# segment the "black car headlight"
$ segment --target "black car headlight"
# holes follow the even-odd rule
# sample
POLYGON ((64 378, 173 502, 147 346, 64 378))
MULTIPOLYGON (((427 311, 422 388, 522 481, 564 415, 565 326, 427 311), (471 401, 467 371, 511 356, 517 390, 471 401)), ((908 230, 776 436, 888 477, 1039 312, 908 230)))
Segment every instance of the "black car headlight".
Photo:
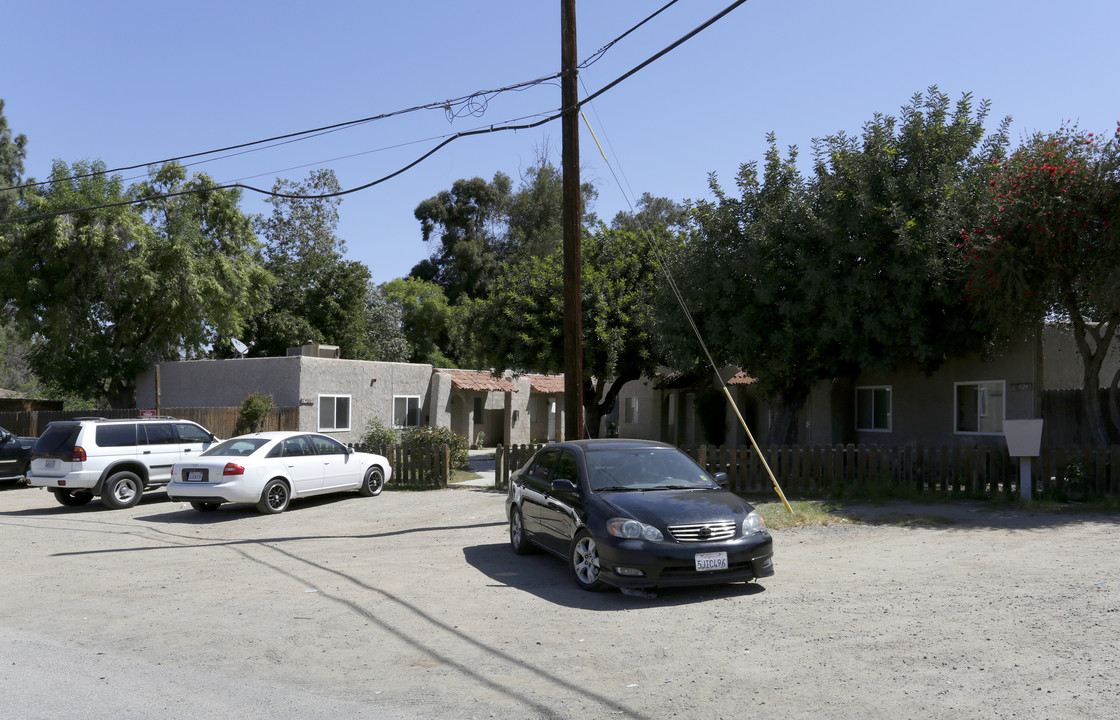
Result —
POLYGON ((756 511, 752 510, 745 519, 742 524, 742 530, 744 536, 750 535, 763 530, 765 527, 765 523, 761 515, 756 511))
POLYGON ((658 528, 629 518, 611 518, 606 524, 608 532, 614 536, 627 539, 641 539, 651 541, 660 541, 664 539, 663 535, 658 528))

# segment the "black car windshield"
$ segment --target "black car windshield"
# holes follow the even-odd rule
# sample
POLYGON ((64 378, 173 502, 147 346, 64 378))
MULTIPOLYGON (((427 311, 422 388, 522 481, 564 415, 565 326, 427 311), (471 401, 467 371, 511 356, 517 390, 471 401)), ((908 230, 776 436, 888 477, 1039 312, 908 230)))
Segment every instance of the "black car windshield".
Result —
POLYGON ((617 491, 691 489, 716 489, 720 486, 689 457, 675 448, 634 447, 630 448, 609 448, 589 450, 586 454, 590 485, 593 491, 617 491))
POLYGON ((250 455, 256 450, 271 441, 267 438, 233 438, 220 443, 210 448, 201 454, 203 456, 224 456, 245 457, 250 455))

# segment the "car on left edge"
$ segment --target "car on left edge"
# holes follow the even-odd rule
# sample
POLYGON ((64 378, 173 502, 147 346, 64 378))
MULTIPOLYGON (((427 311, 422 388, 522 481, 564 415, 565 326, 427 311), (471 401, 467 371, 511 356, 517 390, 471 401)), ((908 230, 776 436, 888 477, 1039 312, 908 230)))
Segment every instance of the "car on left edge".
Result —
POLYGON ((197 511, 214 511, 223 503, 252 503, 263 514, 277 514, 287 509, 291 500, 334 492, 355 491, 364 496, 378 496, 392 475, 388 459, 381 455, 355 451, 331 437, 317 433, 289 431, 277 431, 242 435, 220 443, 195 458, 175 465, 166 491, 172 500, 189 502, 197 511))
POLYGON ((35 442, 35 438, 18 436, 0 426, 0 481, 11 481, 23 479, 27 471, 30 462, 31 452, 35 442))

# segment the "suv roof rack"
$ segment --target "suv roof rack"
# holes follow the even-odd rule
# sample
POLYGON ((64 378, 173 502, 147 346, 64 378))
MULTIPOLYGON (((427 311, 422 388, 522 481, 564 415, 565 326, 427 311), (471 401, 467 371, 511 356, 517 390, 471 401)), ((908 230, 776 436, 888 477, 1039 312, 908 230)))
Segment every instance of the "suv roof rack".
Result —
POLYGON ((109 418, 98 416, 84 416, 71 418, 70 422, 82 421, 105 422, 133 422, 147 420, 178 420, 179 418, 172 416, 160 415, 158 416, 126 417, 118 418, 109 418))

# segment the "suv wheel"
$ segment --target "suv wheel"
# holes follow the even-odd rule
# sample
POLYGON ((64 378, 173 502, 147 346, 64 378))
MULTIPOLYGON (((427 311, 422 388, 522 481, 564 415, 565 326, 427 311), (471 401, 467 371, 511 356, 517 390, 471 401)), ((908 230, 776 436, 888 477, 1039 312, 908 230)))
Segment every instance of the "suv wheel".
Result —
POLYGON ((92 500, 93 496, 92 492, 85 490, 74 490, 59 488, 61 489, 53 489, 52 492, 59 503, 68 507, 77 507, 82 506, 88 503, 92 500))
POLYGON ((138 503, 143 492, 143 483, 135 473, 128 471, 123 471, 112 474, 104 483, 101 494, 102 503, 113 509, 121 509, 131 507, 138 503))

